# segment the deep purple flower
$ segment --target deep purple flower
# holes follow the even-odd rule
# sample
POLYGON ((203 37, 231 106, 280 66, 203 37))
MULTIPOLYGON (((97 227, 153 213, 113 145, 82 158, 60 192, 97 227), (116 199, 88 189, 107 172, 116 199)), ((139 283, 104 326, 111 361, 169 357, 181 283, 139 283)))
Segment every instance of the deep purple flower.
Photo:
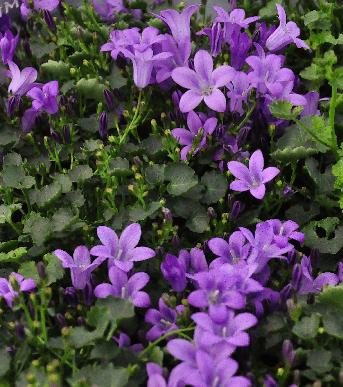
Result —
POLYGON ((213 57, 217 57, 221 52, 223 43, 224 43, 223 36, 224 38, 224 32, 220 23, 218 22, 217 22, 213 24, 211 28, 205 28, 196 34, 199 35, 207 35, 209 39, 210 43, 210 52, 213 57))
POLYGON ((63 250, 58 249, 53 252, 61 262, 64 268, 69 268, 71 273, 71 277, 73 286, 77 289, 84 289, 90 281, 91 273, 103 262, 104 258, 98 258, 91 262, 89 250, 84 246, 79 246, 74 250, 73 257, 63 250))
POLYGON ((187 114, 187 125, 189 130, 182 128, 177 128, 172 130, 172 135, 178 140, 181 145, 184 145, 180 153, 181 155, 181 160, 186 160, 190 151, 194 155, 200 151, 201 149, 205 147, 206 143, 207 136, 212 135, 217 125, 218 120, 214 117, 208 118, 203 114, 196 114, 193 110, 187 114))
POLYGON ((117 343, 119 348, 126 348, 132 351, 133 352, 138 353, 142 351, 144 347, 143 346, 143 345, 139 343, 135 344, 131 344, 131 340, 129 336, 126 334, 122 332, 120 332, 118 336, 119 337, 113 337, 113 338, 117 343))
POLYGON ((36 120, 39 115, 39 111, 33 108, 28 108, 24 113, 21 121, 22 127, 23 132, 26 133, 30 132, 32 128, 35 124, 36 120))
POLYGON ((300 114, 300 116, 306 116, 319 115, 320 113, 319 108, 318 110, 319 97, 320 97, 319 93, 315 91, 312 91, 302 96, 306 99, 306 103, 303 110, 300 114))
POLYGON ((99 117, 99 132, 100 136, 102 139, 106 137, 107 133, 108 121, 108 117, 107 112, 102 112, 99 117))
POLYGON ((245 72, 237 71, 231 81, 226 85, 228 89, 227 97, 228 97, 230 101, 229 108, 231 112, 237 112, 241 115, 245 114, 244 113, 243 104, 246 104, 250 91, 252 88, 249 77, 245 72))
POLYGON ((213 321, 208 314, 202 312, 193 314, 192 318, 199 328, 205 331, 211 343, 219 343, 223 341, 234 348, 244 346, 248 346, 250 343, 249 335, 245 331, 257 324, 257 320, 255 316, 250 313, 242 313, 235 315, 234 311, 228 311, 226 320, 219 324, 213 321))
POLYGON ((210 54, 204 50, 200 50, 195 54, 194 61, 194 71, 187 67, 180 67, 173 70, 172 75, 173 80, 182 87, 189 89, 181 98, 180 103, 180 108, 181 112, 189 112, 195 108, 204 100, 205 104, 211 109, 218 112, 224 112, 226 108, 226 104, 225 95, 218 89, 225 85, 231 80, 235 73, 231 66, 224 65, 213 70, 213 60, 210 54))
POLYGON ((246 239, 243 234, 239 231, 234 231, 230 236, 228 242, 221 238, 213 238, 209 240, 208 245, 209 248, 218 258, 211 262, 210 268, 218 267, 226 263, 235 264, 241 261, 244 261, 248 258, 251 247, 249 243, 246 243, 246 239))
POLYGON ((325 272, 320 274, 314 279, 312 275, 312 267, 310 259, 308 257, 304 256, 301 261, 301 278, 298 293, 300 294, 304 294, 319 293, 324 286, 335 286, 339 282, 339 278, 336 274, 329 272, 325 272))
POLYGON ((155 256, 154 250, 146 247, 136 247, 141 237, 141 228, 138 223, 134 223, 124 228, 119 239, 117 235, 111 228, 104 226, 99 226, 97 229, 97 234, 102 244, 94 247, 89 251, 92 255, 100 257, 109 258, 109 266, 115 265, 121 269, 127 272, 133 268, 133 262, 145 260, 155 256))
POLYGON ((250 191, 251 195, 258 199, 262 199, 265 195, 265 184, 274 178, 281 171, 277 168, 273 167, 264 168, 264 159, 261 150, 256 150, 251 156, 249 162, 249 168, 242 163, 235 161, 228 162, 228 169, 235 178, 239 179, 234 181, 230 185, 230 189, 241 192, 250 191))
POLYGON ((255 31, 253 35, 253 40, 257 43, 262 47, 265 47, 266 43, 267 40, 272 33, 276 30, 276 26, 275 25, 269 26, 264 22, 259 22, 261 23, 256 23, 256 26, 255 31))
POLYGON ((234 31, 231 38, 230 43, 230 54, 231 66, 237 70, 241 70, 245 63, 246 58, 248 52, 252 45, 252 42, 247 33, 238 31, 234 31))
POLYGON ((11 20, 9 15, 5 14, 6 15, 0 16, 0 33, 4 33, 11 28, 11 20))
POLYGON ((179 255, 179 259, 183 264, 185 268, 186 273, 186 277, 192 278, 193 274, 204 271, 208 271, 208 266, 204 252, 198 248, 192 248, 189 252, 184 249, 180 250, 179 255))
POLYGON ((275 92, 275 84, 281 84, 281 86, 286 82, 294 82, 294 74, 291 69, 286 68, 282 68, 283 61, 283 57, 279 55, 271 54, 266 55, 261 47, 257 45, 258 55, 249 56, 246 61, 252 69, 252 71, 248 73, 249 79, 253 86, 257 88, 257 91, 263 94, 267 92, 272 87, 275 92))
POLYGON ((49 29, 53 32, 56 30, 56 26, 53 18, 51 12, 47 10, 43 10, 43 16, 46 23, 49 29))
POLYGON ((57 98, 59 89, 58 85, 58 81, 52 81, 45 84, 41 87, 35 87, 30 90, 26 95, 33 100, 32 107, 37 111, 44 111, 50 114, 56 114, 58 111, 58 107, 57 98))
POLYGON ((305 238, 304 234, 296 230, 300 227, 296 222, 289 220, 282 223, 279 219, 271 219, 266 222, 272 225, 274 234, 274 240, 277 245, 281 248, 286 247, 289 242, 289 238, 298 241, 299 243, 303 243, 305 238))
POLYGON ((148 294, 140 289, 146 286, 149 281, 149 275, 145 273, 141 272, 133 274, 129 279, 127 274, 116 266, 112 266, 109 270, 109 277, 111 284, 107 283, 103 283, 97 286, 94 291, 94 295, 98 298, 106 298, 109 296, 117 297, 130 300, 136 307, 147 308, 150 304, 150 298, 148 294))
POLYGON ((13 57, 19 40, 19 34, 15 36, 14 36, 10 30, 7 30, 3 36, 0 32, 0 48, 1 56, 3 64, 7 64, 9 61, 13 61, 13 57))
POLYGON ((154 327, 150 328, 146 335, 147 340, 152 341, 157 339, 164 334, 172 331, 178 329, 178 326, 176 325, 177 315, 177 311, 173 309, 168 307, 164 302, 162 298, 159 299, 159 310, 155 309, 150 309, 146 312, 145 317, 145 322, 152 324, 154 327))
POLYGON ((9 77, 12 79, 10 85, 9 83, 8 91, 15 95, 20 96, 24 95, 36 85, 34 83, 37 78, 37 71, 33 68, 30 67, 24 68, 21 72, 17 66, 14 62, 10 61, 8 62, 9 70, 9 77))
POLYGON ((300 30, 296 23, 291 21, 287 23, 286 14, 284 9, 281 4, 276 4, 277 9, 280 23, 279 27, 269 36, 266 42, 266 47, 271 51, 275 51, 279 50, 292 43, 296 44, 297 47, 300 48, 310 49, 310 47, 302 40, 297 37, 300 35, 300 30))
POLYGON ((199 9, 199 5, 194 4, 187 7, 182 11, 180 13, 173 9, 169 9, 161 11, 159 15, 154 15, 158 18, 165 22, 168 26, 174 38, 178 45, 182 45, 186 42, 189 42, 191 37, 190 24, 190 20, 193 14, 199 9))
POLYGON ((107 89, 105 89, 103 93, 106 104, 109 111, 110 111, 114 110, 115 106, 115 104, 113 92, 107 89))
POLYGON ((284 340, 282 347, 282 352, 283 358, 288 367, 290 367, 293 365, 295 358, 296 355, 291 341, 289 340, 284 340))
POLYGON ((37 287, 34 280, 30 278, 26 279, 18 273, 12 272, 10 276, 16 281, 19 287, 18 291, 14 290, 11 283, 10 279, 8 280, 5 278, 0 278, 0 297, 4 298, 8 306, 12 309, 14 299, 18 296, 18 292, 29 292, 37 287))
POLYGON ((185 268, 182 262, 175 256, 171 254, 167 254, 164 260, 161 265, 161 270, 164 277, 169 283, 173 289, 173 290, 177 292, 181 292, 185 289, 187 281, 186 280, 186 273, 185 268))

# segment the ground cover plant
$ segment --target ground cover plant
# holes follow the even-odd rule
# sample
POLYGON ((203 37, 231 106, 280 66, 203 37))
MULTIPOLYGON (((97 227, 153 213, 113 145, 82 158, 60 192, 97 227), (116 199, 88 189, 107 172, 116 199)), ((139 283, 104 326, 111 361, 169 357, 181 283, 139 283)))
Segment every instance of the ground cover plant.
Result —
POLYGON ((343 233, 342 215, 343 201, 343 66, 343 5, 338 1, 319 0, 279 1, 252 0, 191 4, 155 1, 89 0, 25 0, 0 3, 0 386, 145 386, 153 387, 304 386, 337 386, 343 384, 343 265, 342 261, 343 233))

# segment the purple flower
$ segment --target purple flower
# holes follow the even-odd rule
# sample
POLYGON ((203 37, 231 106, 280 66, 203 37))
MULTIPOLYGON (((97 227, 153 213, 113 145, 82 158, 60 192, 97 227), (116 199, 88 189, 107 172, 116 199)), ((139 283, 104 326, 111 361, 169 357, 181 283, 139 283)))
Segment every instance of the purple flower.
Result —
POLYGON ((228 308, 237 309, 243 308, 245 305, 245 296, 233 288, 234 281, 228 281, 228 277, 233 277, 227 275, 223 270, 213 269, 212 270, 195 274, 192 278, 197 282, 198 289, 192 292, 188 297, 189 304, 198 308, 209 308, 209 314, 212 319, 217 322, 220 323, 226 319, 228 311, 228 308))
POLYGON ((157 66, 159 63, 164 61, 172 56, 172 53, 164 52, 154 55, 152 48, 148 48, 142 52, 136 48, 133 55, 129 50, 123 50, 124 55, 132 61, 133 67, 133 76, 135 85, 140 89, 144 88, 151 83, 151 76, 154 66, 157 66))
POLYGON ((45 84, 41 87, 35 87, 30 90, 26 95, 33 100, 32 107, 37 111, 44 111, 50 114, 56 114, 58 111, 58 107, 57 98, 59 89, 58 86, 58 81, 52 81, 45 84))
POLYGON ((312 267, 310 259, 308 257, 304 256, 301 261, 301 275, 298 293, 300 294, 304 294, 319 293, 324 286, 334 286, 338 284, 339 280, 338 276, 334 273, 326 272, 320 274, 314 279, 312 275, 312 267))
POLYGON ((186 273, 186 277, 192 278, 193 274, 196 273, 204 271, 208 271, 208 265, 204 253, 201 249, 197 248, 193 248, 188 252, 189 251, 183 249, 179 253, 179 259, 183 264, 185 268, 186 273))
POLYGON ((218 267, 226 263, 235 264, 241 261, 246 261, 249 255, 250 249, 251 247, 249 243, 246 243, 246 239, 240 231, 236 231, 230 235, 228 242, 221 238, 213 238, 209 240, 208 245, 209 248, 218 258, 211 262, 210 268, 218 267))
POLYGON ((257 324, 257 320, 255 316, 250 313, 242 313, 235 315, 234 311, 228 311, 226 320, 219 324, 213 321, 208 314, 202 312, 193 314, 191 319, 196 323, 198 328, 202 329, 208 337, 208 340, 212 343, 217 343, 224 342, 234 348, 244 346, 248 346, 250 343, 249 335, 245 331, 257 324))
POLYGON ((97 234, 102 244, 94 247, 89 251, 92 255, 100 257, 109 258, 109 266, 114 265, 127 272, 133 268, 133 262, 145 260, 155 256, 154 250, 146 247, 136 247, 141 237, 141 226, 137 223, 133 223, 125 228, 121 234, 119 239, 117 235, 111 228, 104 226, 97 227, 97 234))
POLYGON ((245 11, 242 9, 233 9, 230 13, 226 12, 223 8, 218 6, 213 6, 214 10, 216 11, 218 16, 216 17, 215 22, 224 22, 224 38, 227 43, 230 43, 233 32, 238 31, 242 28, 247 29, 251 23, 259 19, 259 17, 251 17, 245 18, 245 11))
POLYGON ((106 298, 109 296, 117 297, 130 300, 136 307, 145 308, 150 306, 150 298, 148 294, 140 290, 149 282, 149 278, 148 274, 141 272, 133 274, 129 279, 126 273, 115 266, 114 266, 109 269, 109 277, 111 284, 107 283, 103 283, 97 286, 94 291, 94 295, 98 298, 106 298))
POLYGON ((19 34, 15 36, 14 36, 10 30, 7 30, 3 36, 0 32, 0 48, 1 56, 3 64, 7 64, 9 61, 13 61, 13 57, 19 40, 19 34))
POLYGON ((164 302, 161 297, 159 300, 159 310, 155 309, 150 309, 146 312, 145 317, 145 322, 152 324, 154 326, 147 332, 146 336, 147 340, 152 341, 157 339, 166 333, 170 332, 179 328, 176 324, 177 316, 177 312, 173 309, 168 307, 164 302))
POLYGON ((267 100, 273 101, 274 100, 282 100, 291 102, 294 106, 306 106, 307 102, 306 98, 302 95, 292 92, 294 86, 293 81, 289 81, 291 82, 276 83, 273 85, 269 85, 268 88, 270 94, 266 95, 267 100))
POLYGON ((272 225, 274 234, 274 240, 277 245, 281 248, 285 247, 289 244, 289 239, 297 240, 299 243, 303 243, 305 238, 304 234, 296 230, 300 227, 296 222, 289 220, 282 223, 279 219, 272 219, 267 221, 268 223, 272 225))
POLYGON ((91 263, 89 250, 84 246, 79 246, 74 250, 73 257, 63 250, 58 249, 53 252, 61 262, 64 268, 69 268, 71 273, 71 277, 73 286, 77 289, 84 289, 90 281, 91 273, 103 262, 104 258, 97 258, 91 263))
POLYGON ((36 119, 39 115, 39 113, 36 109, 32 108, 28 108, 24 113, 21 121, 22 127, 23 132, 26 133, 30 132, 36 121, 36 119))
POLYGON ((217 119, 213 117, 208 119, 204 114, 196 114, 193 110, 187 114, 187 125, 189 130, 182 128, 177 128, 172 130, 172 135, 178 140, 180 144, 184 146, 181 151, 181 160, 186 160, 188 153, 192 151, 193 156, 200 151, 206 144, 207 136, 212 135, 217 125, 217 119))
POLYGON ((93 0, 93 5, 95 12, 99 14, 99 15, 103 21, 113 21, 116 14, 120 12, 125 11, 125 6, 124 8, 123 0, 93 0))
POLYGON ((167 387, 167 385, 166 381, 163 376, 163 369, 158 364, 152 363, 147 363, 146 368, 146 369, 148 376, 148 378, 147 387, 167 387))
POLYGON ((24 68, 21 72, 17 66, 14 62, 10 61, 8 62, 9 70, 9 77, 12 79, 7 91, 19 96, 23 96, 36 85, 34 83, 37 78, 37 71, 33 68, 30 67, 24 68))
POLYGON ((224 112, 226 108, 226 104, 225 95, 218 89, 224 86, 231 80, 235 73, 231 66, 224 65, 213 70, 213 61, 211 56, 206 50, 200 50, 195 54, 194 61, 194 65, 195 71, 187 67, 180 67, 173 70, 172 75, 173 80, 182 87, 189 89, 181 98, 179 107, 180 107, 181 112, 189 112, 195 108, 204 100, 205 104, 211 109, 218 112, 224 112))
POLYGON ((223 43, 224 43, 223 36, 224 38, 224 32, 219 22, 213 24, 211 28, 205 28, 196 34, 199 35, 207 35, 209 39, 210 43, 210 52, 213 57, 217 57, 221 52, 223 43))
POLYGON ((250 82, 249 77, 246 73, 237 71, 235 75, 231 81, 226 85, 228 89, 227 97, 229 98, 230 102, 229 108, 231 112, 239 112, 240 116, 244 114, 243 103, 246 104, 252 86, 250 82))
POLYGON ((283 57, 279 55, 271 54, 265 54, 263 50, 260 46, 256 45, 258 50, 259 55, 249 56, 246 61, 252 69, 252 71, 248 73, 249 78, 254 87, 256 87, 258 92, 265 94, 272 87, 274 87, 274 91, 277 83, 282 85, 286 82, 294 82, 294 75, 291 69, 285 68, 281 68, 283 63, 283 57))
POLYGON ((165 22, 168 26, 174 38, 178 45, 182 45, 186 42, 189 42, 191 37, 190 24, 190 20, 192 16, 198 9, 199 5, 194 4, 187 7, 180 13, 173 9, 169 9, 161 11, 159 15, 154 15, 158 18, 165 22))
POLYGON ((116 61, 118 54, 122 53, 122 50, 132 50, 133 44, 140 44, 141 37, 138 27, 128 29, 122 30, 115 30, 111 31, 110 36, 110 42, 106 43, 101 47, 100 51, 102 52, 111 51, 111 57, 116 61))
POLYGON ((300 116, 306 116, 319 115, 320 113, 319 109, 318 108, 319 98, 320 96, 318 92, 312 91, 302 96, 306 99, 306 103, 303 110, 300 114, 300 116))
POLYGON ((161 270, 164 277, 169 283, 172 287, 175 292, 181 292, 185 289, 187 281, 186 280, 186 273, 185 268, 182 262, 175 256, 171 254, 167 254, 164 260, 161 265, 161 270))
POLYGON ((270 51, 274 51, 279 50, 292 43, 296 44, 297 47, 300 48, 310 49, 310 47, 302 40, 297 37, 300 35, 300 30, 296 23, 291 21, 287 23, 286 14, 284 9, 280 4, 276 4, 277 9, 280 23, 279 27, 269 36, 266 42, 266 46, 270 51))
POLYGON ((50 12, 54 11, 58 6, 60 2, 60 0, 34 0, 34 6, 35 10, 46 10, 50 12))
MULTIPOLYGON (((14 300, 18 295, 18 291, 14 290, 12 286, 11 281, 4 278, 0 278, 0 297, 4 298, 8 306, 12 309, 14 300)), ((16 281, 19 287, 19 292, 29 292, 37 287, 34 280, 30 278, 26 279, 18 273, 12 272, 10 276, 16 281)))
POLYGON ((139 343, 135 344, 131 344, 131 340, 129 336, 126 334, 122 332, 120 332, 118 337, 113 337, 113 338, 117 343, 120 349, 121 348, 126 348, 132 351, 133 352, 138 353, 142 351, 143 349, 143 345, 139 343))
POLYGON ((293 245, 289 244, 281 249, 274 241, 274 235, 273 228, 271 224, 267 222, 263 222, 256 225, 255 235, 253 235, 251 231, 240 226, 240 230, 251 245, 252 251, 248 259, 248 264, 255 263, 258 265, 256 272, 261 272, 270 259, 275 258, 287 259, 283 255, 294 249, 293 245))
POLYGON ((237 70, 241 70, 245 63, 246 58, 249 50, 252 44, 252 42, 246 32, 242 33, 239 31, 234 31, 231 38, 230 43, 230 54, 231 66, 237 70))
POLYGON ((264 168, 264 159, 261 150, 256 150, 251 156, 249 162, 249 168, 242 163, 235 161, 228 162, 228 169, 235 178, 239 179, 234 181, 230 185, 230 189, 241 192, 250 191, 251 195, 258 199, 262 199, 265 195, 265 183, 271 181, 274 177, 280 173, 280 169, 273 167, 264 168))

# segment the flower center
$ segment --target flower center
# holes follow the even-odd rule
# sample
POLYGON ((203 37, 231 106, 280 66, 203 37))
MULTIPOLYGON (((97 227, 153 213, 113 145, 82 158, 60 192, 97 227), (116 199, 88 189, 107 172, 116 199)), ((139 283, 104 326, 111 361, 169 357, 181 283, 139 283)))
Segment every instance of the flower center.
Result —
POLYGON ((209 293, 209 302, 212 304, 216 304, 218 302, 219 290, 214 290, 209 293))
POLYGON ((126 289, 124 285, 121 289, 121 298, 124 298, 122 299, 126 298, 126 289))
POLYGON ((161 319, 160 322, 167 328, 171 326, 172 324, 171 322, 164 319, 161 319))
POLYGON ((202 94, 206 96, 210 96, 213 92, 213 87, 209 86, 202 88, 202 94))
POLYGON ((213 381, 212 386, 213 387, 217 387, 219 385, 220 379, 218 376, 216 376, 213 381))

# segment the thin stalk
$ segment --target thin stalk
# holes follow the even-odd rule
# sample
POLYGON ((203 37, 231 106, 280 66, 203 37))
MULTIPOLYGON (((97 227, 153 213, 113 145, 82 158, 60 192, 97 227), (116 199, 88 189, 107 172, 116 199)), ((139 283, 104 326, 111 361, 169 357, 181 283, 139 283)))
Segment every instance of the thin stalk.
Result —
POLYGON ((140 118, 140 109, 143 92, 141 89, 139 93, 138 101, 134 115, 131 121, 127 127, 126 127, 124 132, 121 138, 120 137, 119 145, 120 145, 124 142, 131 131, 137 126, 139 118, 140 118))

